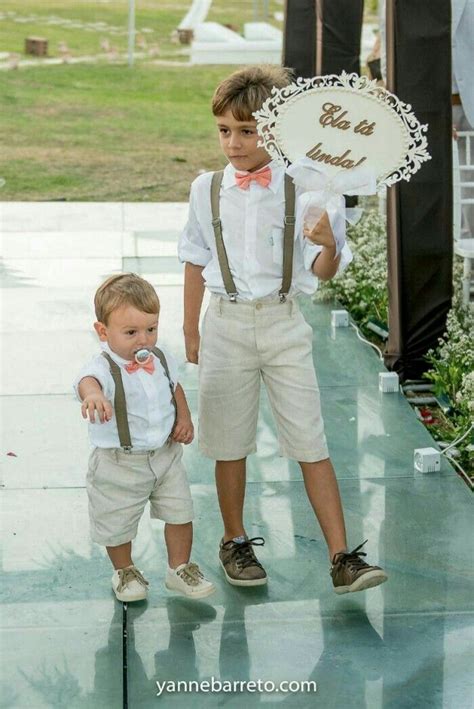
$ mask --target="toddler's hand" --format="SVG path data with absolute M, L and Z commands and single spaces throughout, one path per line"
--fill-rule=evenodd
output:
M 186 355 L 187 361 L 194 364 L 198 364 L 198 358 L 200 342 L 200 338 L 199 331 L 191 335 L 185 335 L 185 343 Z
M 335 242 L 327 212 L 325 210 L 321 217 L 314 227 L 311 229 L 305 225 L 303 231 L 304 236 L 314 244 L 335 249 Z
M 189 444 L 193 441 L 194 437 L 194 429 L 192 420 L 188 417 L 182 419 L 178 418 L 173 434 L 172 439 L 176 442 L 185 444 Z
M 113 413 L 113 408 L 110 402 L 102 393 L 99 392 L 87 395 L 82 402 L 81 411 L 83 418 L 87 419 L 89 417 L 91 424 L 96 422 L 95 416 L 96 412 L 101 423 L 111 420 Z

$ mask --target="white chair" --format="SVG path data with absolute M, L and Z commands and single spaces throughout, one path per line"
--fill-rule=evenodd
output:
M 178 26 L 178 30 L 194 30 L 197 26 L 199 24 L 205 21 L 213 0 L 193 0 L 191 7 L 183 19 Z
M 463 275 L 463 303 L 466 305 L 470 303 L 471 283 L 473 277 L 474 243 L 472 236 L 474 225 L 469 222 L 469 213 L 473 211 L 474 199 L 473 195 L 474 181 L 474 166 L 473 162 L 474 152 L 474 131 L 463 131 L 458 133 L 458 140 L 453 142 L 453 221 L 454 253 L 464 259 Z

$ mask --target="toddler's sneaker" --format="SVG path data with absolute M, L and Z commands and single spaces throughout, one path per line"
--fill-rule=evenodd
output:
M 132 602 L 146 599 L 147 595 L 147 588 L 149 584 L 138 569 L 133 565 L 121 569 L 115 570 L 112 579 L 112 586 L 115 594 L 118 600 L 124 602 Z
M 335 555 L 332 561 L 332 565 L 330 572 L 333 581 L 334 591 L 338 594 L 361 591 L 378 585 L 386 581 L 388 577 L 384 570 L 377 566 L 372 566 L 365 562 L 361 557 L 366 556 L 366 553 L 359 551 L 367 541 L 367 540 L 350 552 L 342 552 Z
M 257 559 L 252 548 L 253 545 L 263 546 L 265 542 L 261 536 L 250 539 L 245 538 L 243 542 L 236 542 L 232 539 L 224 543 L 223 538 L 220 543 L 219 558 L 227 580 L 230 584 L 238 586 L 258 586 L 267 584 L 267 575 L 264 568 Z
M 174 570 L 168 568 L 165 584 L 166 588 L 171 591 L 175 591 L 189 598 L 202 598 L 214 593 L 215 589 L 214 585 L 204 577 L 197 564 L 189 562 L 190 563 L 180 565 Z

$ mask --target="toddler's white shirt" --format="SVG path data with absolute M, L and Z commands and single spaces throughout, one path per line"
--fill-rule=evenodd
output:
M 235 168 L 229 163 L 224 171 L 220 201 L 220 211 L 224 240 L 230 268 L 240 300 L 253 300 L 278 293 L 282 283 L 284 220 L 285 212 L 284 167 L 272 161 L 269 165 L 272 171 L 271 184 L 266 188 L 253 181 L 247 190 L 240 189 L 235 182 Z M 192 183 L 191 189 L 188 221 L 179 240 L 178 253 L 181 262 L 187 262 L 204 267 L 203 276 L 207 287 L 211 292 L 221 295 L 226 295 L 219 265 L 212 222 L 210 195 L 212 173 L 204 173 Z M 302 220 L 296 205 L 295 244 L 293 264 L 292 295 L 300 292 L 310 294 L 316 290 L 318 281 L 310 269 L 322 247 L 310 243 L 302 234 Z M 345 244 L 341 253 L 340 271 L 344 269 L 353 258 L 349 247 Z M 296 199 L 303 193 L 297 188 Z
M 127 407 L 128 419 L 132 445 L 134 449 L 154 449 L 163 446 L 168 438 L 174 422 L 175 412 L 172 402 L 169 381 L 159 360 L 154 355 L 155 371 L 151 374 L 142 369 L 129 374 L 125 369 L 125 365 L 129 363 L 111 350 L 107 343 L 101 343 L 101 346 L 121 368 L 122 378 Z M 98 380 L 107 399 L 114 405 L 115 386 L 111 373 L 109 363 L 103 355 L 97 355 L 81 370 L 74 383 L 74 389 L 79 400 L 78 385 L 83 377 L 91 376 Z M 89 435 L 92 445 L 102 448 L 120 448 L 115 412 L 110 422 L 100 423 L 96 414 L 96 424 L 89 423 Z M 178 367 L 175 359 L 169 352 L 159 345 L 165 356 L 174 388 L 177 383 Z

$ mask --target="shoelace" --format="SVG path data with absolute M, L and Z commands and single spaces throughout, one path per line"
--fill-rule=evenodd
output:
M 193 563 L 189 563 L 184 567 L 177 572 L 177 575 L 181 577 L 187 585 L 194 586 L 198 585 L 204 577 L 199 568 L 197 564 Z
M 117 589 L 120 592 L 125 588 L 130 581 L 136 580 L 144 586 L 148 586 L 149 582 L 143 576 L 140 571 L 133 566 L 133 567 L 118 570 L 119 578 L 119 583 Z
M 336 554 L 333 560 L 333 565 L 342 564 L 347 564 L 351 570 L 356 571 L 365 567 L 369 565 L 361 558 L 368 555 L 364 552 L 359 551 L 367 542 L 369 540 L 365 540 L 365 541 L 353 550 L 349 552 L 342 553 Z
M 265 540 L 261 537 L 255 537 L 238 544 L 232 540 L 224 543 L 221 548 L 224 550 L 231 550 L 230 558 L 235 559 L 241 568 L 245 568 L 252 565 L 257 565 L 261 568 L 263 568 L 256 558 L 252 548 L 252 546 L 262 546 L 265 544 Z

